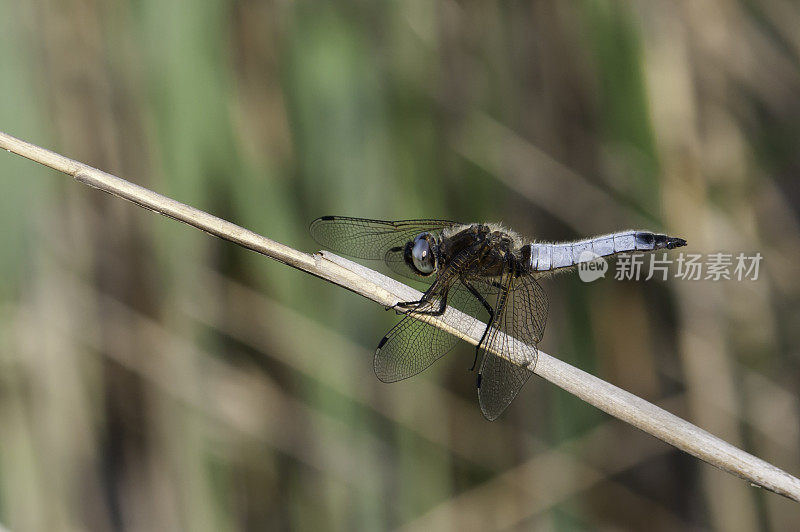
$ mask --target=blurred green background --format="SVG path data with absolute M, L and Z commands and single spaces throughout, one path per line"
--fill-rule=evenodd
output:
M 290 246 L 315 252 L 306 224 L 318 215 L 335 214 L 380 218 L 442 217 L 466 221 L 500 221 L 533 238 L 556 241 L 638 226 L 687 238 L 690 252 L 760 252 L 764 256 L 759 281 L 580 282 L 574 274 L 544 281 L 552 306 L 543 350 L 616 384 L 795 474 L 800 473 L 800 222 L 800 6 L 791 0 L 642 2 L 365 2 L 0 0 L 0 129 L 236 222 Z M 557 530 L 789 530 L 798 524 L 798 506 L 674 450 L 534 377 L 498 422 L 486 423 L 476 404 L 471 348 L 462 346 L 422 375 L 390 386 L 376 380 L 370 362 L 376 343 L 397 318 L 369 301 L 295 270 L 95 191 L 20 157 L 2 154 L 0 166 L 0 526 L 13 530 Z

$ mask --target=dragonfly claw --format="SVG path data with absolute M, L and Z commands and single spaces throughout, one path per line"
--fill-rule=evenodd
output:
M 402 302 L 398 302 L 393 305 L 389 306 L 384 306 L 384 311 L 394 310 L 398 315 L 404 313 L 398 309 L 403 308 L 405 308 Z

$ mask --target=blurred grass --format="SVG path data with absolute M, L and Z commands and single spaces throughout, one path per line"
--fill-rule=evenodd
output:
M 573 4 L 365 3 L 152 2 L 1 1 L 0 128 L 193 204 L 295 247 L 314 251 L 306 223 L 324 213 L 393 218 L 435 217 L 501 221 L 535 238 L 556 240 L 644 225 L 687 237 L 692 251 L 762 252 L 762 279 L 753 283 L 582 283 L 570 275 L 545 281 L 552 307 L 543 349 L 665 407 L 791 472 L 800 472 L 797 262 L 800 258 L 798 211 L 800 48 L 794 32 L 800 9 L 789 1 L 625 4 L 595 0 Z M 370 365 L 375 343 L 397 317 L 347 292 L 72 183 L 27 161 L 4 155 L 0 163 L 0 522 L 12 530 L 345 529 L 663 529 L 786 530 L 796 518 L 793 503 L 753 489 L 616 422 L 559 390 L 533 379 L 499 422 L 485 423 L 475 401 L 470 349 L 462 347 L 419 377 L 390 387 L 376 381 Z

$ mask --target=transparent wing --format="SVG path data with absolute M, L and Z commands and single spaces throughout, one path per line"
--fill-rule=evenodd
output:
M 404 244 L 391 247 L 384 255 L 384 261 L 391 271 L 401 276 L 414 281 L 421 282 L 430 283 L 435 277 L 426 276 L 428 277 L 421 276 L 408 266 L 404 257 Z M 413 237 L 420 233 L 414 233 Z
M 396 221 L 387 221 L 337 216 L 324 216 L 313 221 L 309 227 L 312 237 L 322 246 L 336 252 L 363 259 L 390 260 L 387 254 L 390 250 L 401 251 L 401 260 L 403 246 L 421 232 L 440 233 L 443 229 L 461 224 L 447 220 L 427 219 Z
M 374 357 L 374 371 L 379 380 L 389 383 L 399 381 L 414 376 L 427 368 L 451 350 L 457 342 L 457 338 L 437 328 L 408 315 L 387 333 L 379 344 Z
M 537 345 L 542 339 L 546 322 L 548 307 L 546 295 L 534 277 L 529 275 L 515 277 L 511 271 L 506 271 L 496 283 L 491 285 L 494 297 L 494 317 L 490 323 L 481 349 L 483 353 L 478 382 L 478 393 L 481 409 L 485 417 L 491 421 L 497 418 L 517 395 L 531 374 L 529 370 L 495 354 L 504 353 L 515 360 L 524 361 L 529 368 L 534 368 L 538 357 Z M 511 343 L 509 337 L 516 338 L 519 342 Z
M 447 270 L 441 273 L 425 294 L 419 304 L 413 309 L 394 327 L 386 334 L 379 344 L 374 357 L 374 369 L 377 376 L 382 382 L 394 382 L 408 378 L 424 370 L 451 350 L 458 341 L 456 337 L 423 321 L 425 316 L 439 313 L 446 305 L 462 311 L 465 315 L 480 318 L 484 308 L 478 299 L 460 282 L 462 273 L 469 265 L 468 257 L 461 257 L 453 262 Z

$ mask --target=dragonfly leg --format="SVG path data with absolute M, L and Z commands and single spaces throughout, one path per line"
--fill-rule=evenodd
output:
M 490 304 L 486 300 L 468 281 L 462 279 L 462 283 L 479 301 L 482 304 L 489 314 L 489 322 L 490 324 L 494 317 L 494 310 Z M 476 366 L 481 347 L 489 330 L 489 325 L 487 324 L 480 341 L 476 347 L 474 360 L 470 371 L 474 371 Z
M 397 308 L 395 307 L 404 308 L 409 308 L 420 305 L 420 304 L 424 302 L 424 299 L 421 299 L 421 300 L 405 302 L 399 302 L 395 304 L 392 308 Z
M 473 287 L 467 285 L 468 289 L 474 294 L 489 312 L 490 318 L 486 328 L 476 349 L 476 352 L 472 367 L 470 371 L 474 370 L 477 364 L 478 356 L 481 348 L 491 328 L 496 316 L 496 312 L 480 294 L 477 294 Z M 508 294 L 508 289 L 500 284 L 494 282 L 491 284 L 499 289 L 499 295 L 497 303 L 497 308 L 502 309 L 505 305 Z M 477 389 L 481 387 L 481 375 L 479 371 L 476 382 Z
M 447 304 L 448 293 L 446 291 L 441 299 L 438 309 L 428 310 L 415 310 L 415 308 L 429 302 L 425 297 L 417 301 L 407 302 L 398 302 L 395 306 L 395 308 L 401 308 L 412 309 L 411 312 L 422 315 L 439 316 L 444 314 Z

